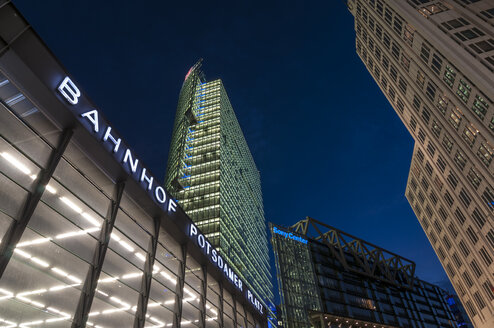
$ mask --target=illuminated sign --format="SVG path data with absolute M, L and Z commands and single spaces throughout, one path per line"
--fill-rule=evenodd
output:
M 162 209 L 169 212 L 176 212 L 177 204 L 165 190 L 162 186 L 157 185 L 156 180 L 141 163 L 131 150 L 123 143 L 121 138 L 113 131 L 111 126 L 105 122 L 103 118 L 99 113 L 97 109 L 91 108 L 86 108 L 81 111 L 78 109 L 76 115 L 81 123 L 102 142 L 107 150 L 113 153 L 114 157 L 118 160 L 127 173 L 131 175 Z M 260 301 L 255 297 L 251 290 L 244 288 L 243 282 L 222 257 L 216 249 L 207 241 L 205 237 L 194 224 L 190 224 L 189 235 L 208 257 L 223 273 L 239 291 L 243 292 L 248 301 L 262 314 L 264 314 L 264 307 Z M 69 77 L 65 77 L 58 87 L 58 91 L 66 100 L 70 105 L 78 105 L 82 93 Z
M 82 112 L 78 116 L 79 119 L 87 129 L 99 136 L 107 148 L 107 150 L 109 146 L 111 151 L 124 168 L 152 197 L 160 207 L 169 212 L 176 212 L 177 204 L 170 196 L 163 187 L 157 184 L 155 179 L 135 156 L 131 150 L 122 143 L 122 139 L 112 132 L 112 127 L 104 122 L 97 109 L 91 108 Z M 59 86 L 58 90 L 63 97 L 72 105 L 77 105 L 81 96 L 81 92 L 69 77 L 66 77 Z
M 189 230 L 189 237 L 193 238 L 197 244 L 209 258 L 223 273 L 235 286 L 238 290 L 244 293 L 249 301 L 256 307 L 261 314 L 265 313 L 264 312 L 263 305 L 254 295 L 250 290 L 244 291 L 244 285 L 242 281 L 238 276 L 226 262 L 221 256 L 215 248 L 207 241 L 205 237 L 198 229 L 196 225 L 191 224 Z
M 273 233 L 275 233 L 284 236 L 284 237 L 301 243 L 305 244 L 309 243 L 307 242 L 309 241 L 301 237 L 297 236 L 290 232 L 286 232 L 279 229 L 275 227 L 273 227 Z

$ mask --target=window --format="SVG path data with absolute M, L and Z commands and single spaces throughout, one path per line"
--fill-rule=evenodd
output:
M 455 237 L 456 238 L 458 234 L 458 231 L 452 222 L 450 225 L 449 223 L 448 229 L 451 235 Z
M 442 59 L 436 54 L 434 54 L 432 58 L 431 67 L 434 72 L 438 75 L 439 75 L 442 67 Z
M 399 87 L 402 92 L 403 95 L 406 95 L 407 87 L 407 83 L 401 76 L 399 79 L 399 84 L 398 82 Z
M 420 149 L 418 149 L 417 152 L 417 160 L 418 158 L 420 163 L 423 162 L 424 158 L 424 155 Z
M 402 31 L 403 25 L 403 21 L 396 16 L 395 17 L 394 23 L 393 27 L 396 32 L 397 32 L 400 36 Z
M 482 180 L 482 178 L 480 174 L 473 168 L 470 168 L 469 172 L 468 173 L 467 178 L 475 189 L 479 189 L 478 188 Z
M 443 138 L 442 144 L 446 150 L 450 153 L 453 147 L 453 143 L 450 138 L 446 133 Z
M 486 247 L 482 247 L 479 251 L 479 253 L 485 264 L 488 266 L 493 262 L 492 258 L 488 253 L 485 248 Z
M 390 75 L 391 79 L 395 82 L 397 81 L 397 76 L 398 76 L 396 68 L 394 65 L 391 65 L 390 68 Z
M 477 235 L 474 231 L 471 226 L 469 226 L 466 231 L 466 233 L 474 245 L 478 242 L 478 238 L 479 239 Z
M 485 10 L 480 13 L 485 16 L 485 17 L 489 19 L 494 18 L 494 8 L 490 8 L 492 9 Z
M 465 41 L 474 39 L 480 36 L 486 35 L 483 32 L 478 29 L 474 27 L 475 28 L 469 29 L 454 33 L 455 36 L 462 41 Z
M 389 68 L 389 59 L 385 56 L 383 55 L 382 59 L 382 63 L 383 67 L 385 70 L 387 72 Z
M 463 170 L 467 162 L 467 160 L 465 156 L 462 152 L 458 150 L 455 155 L 454 158 L 454 160 L 456 164 L 460 170 Z
M 446 65 L 446 67 L 443 78 L 444 82 L 451 88 L 453 87 L 456 75 L 456 70 L 451 67 L 450 65 Z
M 457 18 L 459 19 L 455 19 L 442 23 L 442 24 L 446 29 L 450 30 L 459 28 L 463 26 L 469 25 L 469 22 L 462 18 Z
M 457 207 L 454 214 L 455 214 L 455 215 L 457 219 L 460 224 L 460 226 L 461 224 L 462 226 L 466 219 L 465 217 L 459 208 Z
M 442 206 L 440 206 L 438 210 L 438 212 L 440 216 L 443 220 L 444 221 L 446 221 L 448 217 L 447 213 L 446 212 Z
M 425 170 L 429 176 L 432 176 L 433 172 L 433 168 L 432 167 L 429 163 L 428 160 L 425 165 Z M 429 185 L 423 178 L 422 183 L 423 185 L 426 190 L 428 189 Z
M 385 17 L 384 17 L 386 22 L 386 24 L 387 22 L 390 27 L 392 23 L 392 14 L 390 10 L 386 7 L 385 10 Z
M 421 104 L 421 99 L 416 95 L 414 95 L 413 104 L 414 109 L 418 112 L 420 110 Z M 493 119 L 494 121 L 494 116 Z
M 457 187 L 458 181 L 458 179 L 452 171 L 450 169 L 450 171 L 447 178 L 448 183 L 450 184 L 453 190 Z
M 482 229 L 486 222 L 485 216 L 476 208 L 475 208 L 472 214 L 472 216 L 473 220 L 479 229 Z
M 442 129 L 438 122 L 435 120 L 433 120 L 432 123 L 432 131 L 436 137 L 439 137 L 441 132 L 441 128 Z
M 459 197 L 462 202 L 465 206 L 467 208 L 468 208 L 471 202 L 471 198 L 469 194 L 462 188 L 459 194 Z
M 434 184 L 439 191 L 442 190 L 443 184 L 437 175 L 434 179 Z
M 494 209 L 494 193 L 489 186 L 486 186 L 486 187 L 481 197 L 488 207 L 492 210 Z
M 442 173 L 444 173 L 446 166 L 446 164 L 443 158 L 439 155 L 437 159 L 436 164 L 439 169 Z
M 436 205 L 438 201 L 438 197 L 437 196 L 434 192 L 434 191 L 431 190 L 429 197 L 429 198 L 434 205 Z
M 466 258 L 469 254 L 470 252 L 466 246 L 463 240 L 461 240 L 458 245 L 459 245 L 460 250 L 464 256 Z
M 494 50 L 494 41 L 493 39 L 489 39 L 487 40 L 483 40 L 469 45 L 476 53 L 480 54 L 486 52 L 488 52 Z
M 454 201 L 452 197 L 447 190 L 444 195 L 444 198 L 448 205 L 451 206 L 453 205 Z
M 407 24 L 405 28 L 404 35 L 404 39 L 408 45 L 412 46 L 414 38 L 414 34 L 415 30 L 410 24 Z
M 462 79 L 460 79 L 460 83 L 458 84 L 458 88 L 456 93 L 463 102 L 467 103 L 468 99 L 470 95 L 471 90 L 471 86 L 466 82 Z
M 383 34 L 383 44 L 387 47 L 385 48 L 389 49 L 391 44 L 391 40 L 389 34 L 388 35 L 385 31 Z
M 413 131 L 415 131 L 417 124 L 417 123 L 413 117 L 410 120 L 410 129 Z
M 420 56 L 422 60 L 426 63 L 428 63 L 430 55 L 430 48 L 425 42 L 422 44 Z
M 419 129 L 418 136 L 419 140 L 423 143 L 425 142 L 426 136 L 422 129 Z
M 396 101 L 397 108 L 400 113 L 403 113 L 405 106 L 403 101 L 399 98 L 397 98 L 397 103 Z
M 401 64 L 403 67 L 407 72 L 409 71 L 410 63 L 410 58 L 404 53 L 402 53 L 401 60 Z
M 449 121 L 452 126 L 453 126 L 457 131 L 459 127 L 462 119 L 462 113 L 458 107 L 455 107 L 452 111 L 450 115 Z
M 433 157 L 435 153 L 435 149 L 436 150 L 434 145 L 430 142 L 429 143 L 427 147 L 427 150 L 431 156 L 432 157 Z
M 459 257 L 457 253 L 455 252 L 454 252 L 451 257 L 453 260 L 453 261 L 457 268 L 460 268 L 462 266 L 462 262 Z
M 494 289 L 491 284 L 487 281 L 482 284 L 484 285 L 482 285 L 486 293 L 487 294 L 490 301 L 494 300 Z
M 494 231 L 491 229 L 490 229 L 486 236 L 487 238 L 487 239 L 492 247 L 494 247 Z
M 395 56 L 396 60 L 399 60 L 400 54 L 400 49 L 398 45 L 394 42 L 392 43 L 392 47 L 391 51 L 394 58 Z
M 486 166 L 489 166 L 492 160 L 493 152 L 493 150 L 489 143 L 487 141 L 483 141 L 477 153 L 478 156 Z
M 417 77 L 416 81 L 417 85 L 421 88 L 423 88 L 425 83 L 425 76 L 423 72 L 419 70 L 417 73 Z
M 471 125 L 467 125 L 464 130 L 462 136 L 463 138 L 470 147 L 471 147 L 474 145 L 477 135 L 479 131 L 477 130 L 473 124 L 469 124 Z
M 423 110 L 422 111 L 422 117 L 425 123 L 428 124 L 430 119 L 431 115 L 430 111 L 424 106 Z
M 473 103 L 472 109 L 481 120 L 483 120 L 487 112 L 489 105 L 484 98 L 483 98 L 478 95 L 476 95 L 476 96 Z
M 483 299 L 478 292 L 475 292 L 473 295 L 473 297 L 476 303 L 480 309 L 482 309 L 486 307 L 486 305 Z
M 435 101 L 434 100 L 436 93 L 437 86 L 433 83 L 432 82 L 428 82 L 426 90 L 426 94 L 431 101 Z
M 437 102 L 437 107 L 442 114 L 444 115 L 446 112 L 447 107 L 449 102 L 447 97 L 443 95 L 441 96 L 439 96 L 438 103 Z

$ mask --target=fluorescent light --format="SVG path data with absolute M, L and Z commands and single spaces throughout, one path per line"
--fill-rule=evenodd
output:
M 79 284 L 82 283 L 82 282 L 83 281 L 78 278 L 74 276 L 70 275 L 68 275 L 67 278 L 72 281 Z
M 22 296 L 35 294 L 39 294 L 43 293 L 47 291 L 46 289 L 41 289 L 37 290 L 31 291 L 20 293 L 16 296 Z
M 89 316 L 96 316 L 102 314 L 98 311 L 96 312 L 92 312 L 87 315 Z
M 140 260 L 145 261 L 146 259 L 146 257 L 141 253 L 135 253 L 136 257 L 138 257 Z
M 117 277 L 108 277 L 110 278 L 106 278 L 98 280 L 98 282 L 102 283 L 113 282 L 119 278 Z
M 0 155 L 8 161 L 15 167 L 22 172 L 27 175 L 31 174 L 31 171 L 23 164 L 13 156 L 10 154 L 6 152 L 2 152 Z
M 53 187 L 49 185 L 47 185 L 46 184 L 45 189 L 48 191 L 52 194 L 56 194 L 57 190 Z
M 32 256 L 28 253 L 16 248 L 15 250 L 14 248 L 14 253 L 15 253 L 26 258 L 30 259 Z
M 59 285 L 52 287 L 48 290 L 51 291 L 57 291 L 65 289 L 71 287 L 70 285 Z
M 92 216 L 85 212 L 83 212 L 82 215 L 88 222 L 96 226 L 100 226 L 100 222 Z
M 64 277 L 68 276 L 68 273 L 58 268 L 54 267 L 52 268 L 51 269 L 51 270 L 60 275 Z
M 51 238 L 38 238 L 33 240 L 20 243 L 15 246 L 17 247 L 21 247 L 26 246 L 43 243 L 47 242 L 53 239 Z
M 128 279 L 142 276 L 142 272 L 137 272 L 139 273 L 133 273 L 127 274 L 123 276 L 122 275 L 122 279 Z
M 49 267 L 49 263 L 46 262 L 36 257 L 31 257 L 30 260 L 43 267 Z
M 134 250 L 134 248 L 126 242 L 121 240 L 118 242 L 125 248 L 129 251 L 133 252 Z
M 65 203 L 65 204 L 78 213 L 82 213 L 82 209 L 72 202 L 72 201 L 67 198 L 63 196 L 59 198 Z
M 33 301 L 30 303 L 41 308 L 44 308 L 45 306 L 46 305 L 35 301 Z
M 110 296 L 108 294 L 98 289 L 96 289 L 97 292 L 105 296 Z
M 113 233 L 111 234 L 111 238 L 118 242 L 119 241 L 122 239 Z

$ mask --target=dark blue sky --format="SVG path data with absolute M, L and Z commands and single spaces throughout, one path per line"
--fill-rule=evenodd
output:
M 203 68 L 208 80 L 222 78 L 261 175 L 266 219 L 279 224 L 291 225 L 306 216 L 310 216 L 381 246 L 416 262 L 419 278 L 437 283 L 447 278 L 404 195 L 413 147 L 412 139 L 356 54 L 353 20 L 343 1 L 251 1 L 247 3 L 211 1 L 51 1 L 15 0 L 15 4 L 79 84 L 158 177 L 164 177 L 167 155 L 179 90 L 189 68 L 199 58 L 204 58 Z

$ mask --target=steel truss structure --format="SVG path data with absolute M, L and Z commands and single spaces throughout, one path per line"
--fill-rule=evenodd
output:
M 332 254 L 343 266 L 345 270 L 359 274 L 389 283 L 397 287 L 411 289 L 414 287 L 415 266 L 414 262 L 396 254 L 356 237 L 309 217 L 300 221 L 291 227 L 294 232 L 301 234 L 307 237 L 323 243 L 329 248 Z M 345 256 L 345 253 L 353 256 L 357 265 L 349 265 Z M 313 236 L 308 235 L 311 226 L 317 235 Z

